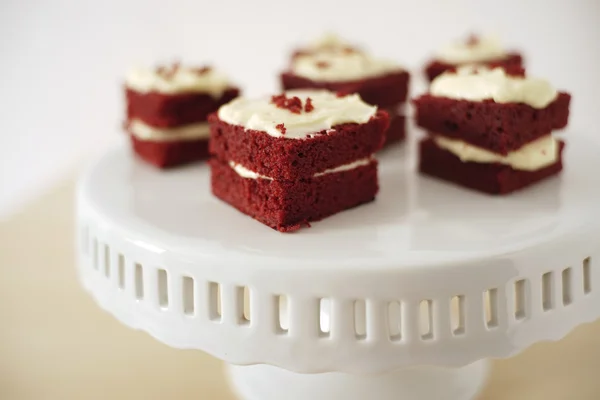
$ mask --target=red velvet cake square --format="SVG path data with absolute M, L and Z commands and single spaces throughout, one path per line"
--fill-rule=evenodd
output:
M 362 101 L 358 95 L 341 96 L 324 90 L 293 90 L 270 98 L 256 99 L 239 98 L 220 108 L 218 112 L 210 116 L 211 134 L 210 140 L 212 191 L 216 196 L 244 213 L 281 232 L 289 232 L 309 223 L 373 200 L 378 192 L 377 163 L 373 155 L 383 144 L 385 131 L 389 124 L 388 114 Z
M 505 194 L 525 187 L 561 171 L 563 143 L 552 137 L 552 130 L 565 127 L 568 121 L 570 94 L 556 91 L 547 81 L 509 74 L 501 68 L 473 67 L 462 67 L 438 76 L 431 84 L 429 93 L 421 96 L 415 100 L 417 124 L 426 130 L 429 137 L 420 143 L 420 172 L 491 194 Z
M 484 65 L 491 68 L 500 67 L 510 70 L 519 69 L 523 68 L 523 57 L 519 52 L 505 50 L 495 38 L 489 37 L 480 37 L 472 35 L 466 40 L 458 41 L 448 45 L 437 53 L 435 58 L 428 62 L 425 68 L 425 74 L 430 82 L 439 75 L 447 71 L 463 65 L 472 64 Z
M 387 110 L 390 115 L 392 122 L 386 136 L 385 144 L 391 144 L 402 140 L 405 136 L 405 127 L 404 106 L 408 95 L 409 73 L 396 63 L 371 57 L 367 52 L 346 43 L 333 36 L 327 36 L 311 46 L 296 51 L 291 59 L 289 69 L 281 74 L 281 84 L 284 90 L 301 89 L 324 89 L 342 94 L 357 93 L 366 102 Z
M 147 70 L 134 70 L 127 76 L 125 87 L 127 110 L 125 128 L 130 135 L 134 151 L 144 160 L 158 167 L 166 168 L 208 158 L 208 141 L 210 134 L 207 117 L 221 106 L 238 96 L 239 90 L 231 85 L 223 75 L 211 68 L 189 68 L 176 65 Z

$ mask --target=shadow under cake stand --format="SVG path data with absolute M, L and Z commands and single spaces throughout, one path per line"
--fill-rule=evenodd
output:
M 485 196 L 415 174 L 414 143 L 384 152 L 380 158 L 381 193 L 375 202 L 331 217 L 293 234 L 279 234 L 211 197 L 208 166 L 199 165 L 161 172 L 141 163 L 124 148 L 118 148 L 102 156 L 79 180 L 77 214 L 78 268 L 82 283 L 102 307 L 128 326 L 145 331 L 171 347 L 202 350 L 227 362 L 231 382 L 240 399 L 255 400 L 362 400 L 472 399 L 485 383 L 489 358 L 509 357 L 538 341 L 562 339 L 574 326 L 600 318 L 600 175 L 589 171 L 600 171 L 599 146 L 577 136 L 568 144 L 564 174 L 506 198 Z

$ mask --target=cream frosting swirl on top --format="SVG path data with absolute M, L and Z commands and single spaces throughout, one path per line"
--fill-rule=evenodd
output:
M 436 55 L 438 60 L 448 63 L 453 64 L 474 63 L 500 59 L 506 57 L 507 52 L 496 37 L 489 36 L 482 37 L 474 37 L 467 40 L 462 40 L 451 43 L 441 49 Z
M 295 58 L 292 63 L 291 69 L 294 74 L 316 81 L 323 81 L 336 82 L 358 80 L 383 75 L 391 72 L 404 70 L 396 63 L 389 60 L 374 58 L 364 52 L 354 51 L 350 49 L 348 51 L 332 52 L 317 52 L 300 55 Z
M 125 83 L 127 87 L 133 90 L 144 93 L 149 92 L 157 92 L 167 94 L 194 93 L 205 93 L 217 98 L 221 97 L 226 90 L 232 85 L 226 76 L 213 68 L 193 68 L 176 65 L 152 69 L 137 68 L 130 70 L 126 77 Z
M 359 80 L 382 75 L 395 71 L 404 70 L 401 66 L 392 61 L 373 57 L 365 51 L 332 34 L 327 34 L 307 46 L 292 59 L 291 70 L 294 74 L 316 81 L 338 82 Z
M 525 77 L 510 76 L 501 68 L 492 69 L 481 67 L 466 66 L 459 68 L 454 72 L 447 72 L 440 75 L 431 83 L 430 94 L 435 96 L 474 101 L 479 101 L 490 99 L 498 103 L 523 103 L 538 109 L 544 108 L 557 98 L 558 92 L 547 80 Z
M 346 123 L 366 123 L 376 114 L 377 108 L 366 103 L 356 94 L 339 97 L 334 93 L 324 90 L 291 90 L 284 93 L 287 99 L 298 98 L 302 105 L 298 111 L 280 107 L 270 98 L 249 99 L 241 97 L 221 107 L 218 112 L 219 119 L 231 125 L 238 125 L 250 130 L 263 131 L 274 137 L 282 137 L 288 139 L 302 139 L 309 138 L 318 132 L 331 130 L 334 126 Z M 305 107 L 309 102 L 313 106 L 310 108 Z
M 330 33 L 326 33 L 317 39 L 311 42 L 304 50 L 311 51 L 332 51 L 343 50 L 351 48 L 355 48 L 350 43 L 344 40 L 337 35 L 329 32 Z

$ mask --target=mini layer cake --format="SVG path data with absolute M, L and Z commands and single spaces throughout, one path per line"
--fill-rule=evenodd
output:
M 492 37 L 484 37 L 470 36 L 467 40 L 463 40 L 454 42 L 441 49 L 429 63 L 425 66 L 425 74 L 430 82 L 436 77 L 446 71 L 468 64 L 475 64 L 484 65 L 490 67 L 502 67 L 506 69 L 521 69 L 523 61 L 521 53 L 505 50 L 498 40 Z
M 409 81 L 409 73 L 396 63 L 386 60 L 373 58 L 365 52 L 338 39 L 334 36 L 327 36 L 320 41 L 308 47 L 296 51 L 292 57 L 289 69 L 281 74 L 282 87 L 286 90 L 304 88 L 325 89 L 343 94 L 358 93 L 364 101 L 387 111 L 390 117 L 390 127 L 386 133 L 386 144 L 391 144 L 403 140 L 405 136 L 405 103 L 407 98 Z
M 124 126 L 131 138 L 134 150 L 144 160 L 156 166 L 163 168 L 175 166 L 208 158 L 208 140 L 210 135 L 207 117 L 221 106 L 238 96 L 239 90 L 231 85 L 223 75 L 211 68 L 186 68 L 176 64 L 169 67 L 162 67 L 154 69 L 138 69 L 130 71 L 126 79 L 125 86 L 127 109 L 127 120 Z
M 218 112 L 210 116 L 211 132 L 210 150 L 211 154 L 212 190 L 214 195 L 246 214 L 269 226 L 282 232 L 293 231 L 306 224 L 373 200 L 378 192 L 377 163 L 373 155 L 382 146 L 389 119 L 387 113 L 365 103 L 357 94 L 342 96 L 323 90 L 293 90 L 271 98 L 255 99 L 239 98 L 220 108 Z
M 568 123 L 570 95 L 556 90 L 544 80 L 509 75 L 501 68 L 483 68 L 461 67 L 455 71 L 443 73 L 431 83 L 430 92 L 415 99 L 416 113 L 416 123 L 427 131 L 430 136 L 420 143 L 420 168 L 421 172 L 474 189 L 493 194 L 504 194 L 520 189 L 557 173 L 562 169 L 562 151 L 564 144 L 551 135 L 552 130 L 564 128 Z

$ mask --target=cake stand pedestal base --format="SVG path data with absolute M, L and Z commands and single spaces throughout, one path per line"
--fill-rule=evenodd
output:
M 472 400 L 482 388 L 488 375 L 489 365 L 488 360 L 482 360 L 460 368 L 450 368 L 428 367 L 409 368 L 385 374 L 368 376 L 339 373 L 305 374 L 294 373 L 279 368 L 266 365 L 240 366 L 229 365 L 228 369 L 231 382 L 238 397 L 243 400 L 331 400 L 335 399 L 354 400 Z

